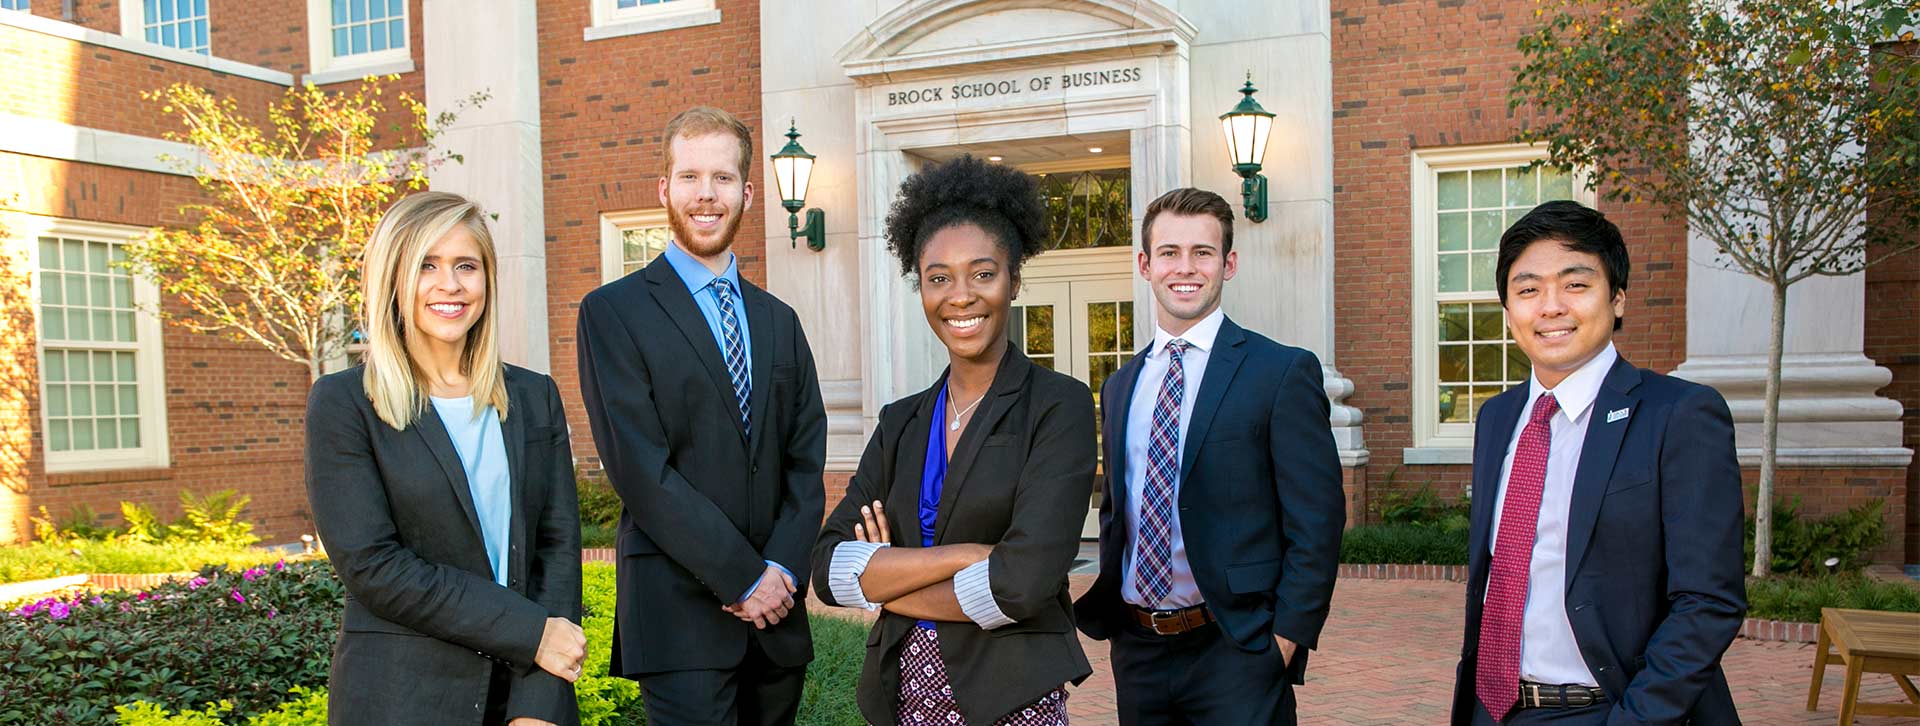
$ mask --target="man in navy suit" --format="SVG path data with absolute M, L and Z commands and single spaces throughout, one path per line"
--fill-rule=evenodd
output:
M 1746 613 L 1742 562 L 1742 492 L 1729 407 L 1714 389 L 1634 367 L 1618 355 L 1611 340 L 1625 312 L 1629 259 L 1619 229 L 1598 212 L 1567 200 L 1539 205 L 1504 232 L 1498 253 L 1497 285 L 1511 335 L 1532 364 L 1531 381 L 1488 400 L 1477 418 L 1465 634 L 1452 712 L 1452 724 L 1739 724 L 1720 660 Z
M 1106 494 L 1101 507 L 1101 568 L 1097 581 L 1075 606 L 1079 628 L 1093 639 L 1110 640 L 1120 724 L 1295 724 L 1293 685 L 1301 682 L 1306 660 L 1327 617 L 1345 518 L 1344 495 L 1319 360 L 1309 351 L 1280 344 L 1236 325 L 1219 310 L 1223 284 L 1236 273 L 1232 209 L 1218 194 L 1191 188 L 1168 192 L 1147 207 L 1138 264 L 1156 299 L 1154 342 L 1108 378 L 1102 388 Z

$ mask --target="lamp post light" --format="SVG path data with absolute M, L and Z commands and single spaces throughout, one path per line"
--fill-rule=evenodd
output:
M 1240 91 L 1245 96 L 1234 108 L 1220 117 L 1233 169 L 1242 179 L 1243 204 L 1247 218 L 1256 223 L 1266 219 L 1267 179 L 1259 173 L 1270 132 L 1274 115 L 1264 110 L 1252 97 L 1256 91 L 1250 76 Z
M 804 227 L 800 224 L 799 215 L 804 207 L 815 158 L 798 143 L 799 133 L 791 123 L 786 135 L 788 142 L 779 152 L 771 156 L 774 168 L 774 177 L 782 205 L 790 214 L 789 228 L 792 245 L 796 247 L 798 239 L 805 237 L 811 250 L 822 251 L 825 245 L 824 212 L 817 208 L 805 209 L 806 223 Z

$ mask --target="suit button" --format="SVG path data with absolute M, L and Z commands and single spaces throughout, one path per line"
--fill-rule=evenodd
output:
M 1598 673 L 1603 673 L 1609 670 L 1607 666 L 1601 666 L 1595 671 Z
M 515 578 L 510 580 L 510 585 L 516 587 L 521 586 L 521 579 Z
M 758 469 L 757 464 L 750 466 L 750 474 L 754 474 L 757 475 Z

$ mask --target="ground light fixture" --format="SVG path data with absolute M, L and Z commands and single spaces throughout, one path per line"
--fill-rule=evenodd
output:
M 1242 178 L 1243 205 L 1246 217 L 1256 223 L 1266 220 L 1267 180 L 1260 172 L 1274 116 L 1253 99 L 1256 92 L 1249 73 L 1246 83 L 1239 91 L 1245 96 L 1234 108 L 1220 117 L 1233 170 Z
M 789 141 L 779 152 L 771 156 L 775 181 L 782 206 L 790 213 L 789 225 L 791 246 L 797 247 L 797 241 L 804 236 L 811 250 L 822 251 L 825 245 L 824 212 L 817 208 L 805 209 L 806 223 L 801 225 L 799 215 L 804 208 L 815 157 L 801 146 L 796 126 L 790 123 L 790 129 L 785 135 Z

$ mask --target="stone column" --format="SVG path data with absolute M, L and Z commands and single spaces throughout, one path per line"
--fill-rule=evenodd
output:
M 1865 275 L 1857 274 L 1840 278 L 1814 277 L 1790 287 L 1784 346 L 1778 461 L 1783 466 L 1857 467 L 1905 467 L 1914 453 L 1902 446 L 1901 403 L 1875 394 L 1892 380 L 1891 372 L 1863 355 Z M 1688 245 L 1687 313 L 1687 360 L 1672 373 L 1677 376 L 1716 387 L 1727 399 L 1735 422 L 1737 447 L 1742 465 L 1757 466 L 1761 452 L 1771 304 L 1770 288 L 1753 277 L 1718 266 L 1713 242 L 1691 234 Z
M 481 10 L 466 2 L 424 0 L 423 22 L 426 99 L 430 115 L 454 109 L 457 103 L 479 91 L 491 95 L 480 107 L 459 109 L 459 119 L 437 141 L 440 147 L 464 156 L 464 163 L 448 163 L 433 172 L 431 188 L 466 195 L 496 217 L 489 220 L 498 256 L 498 286 L 493 303 L 505 361 L 540 371 L 550 371 L 538 69 L 536 6 L 531 3 L 487 2 Z

